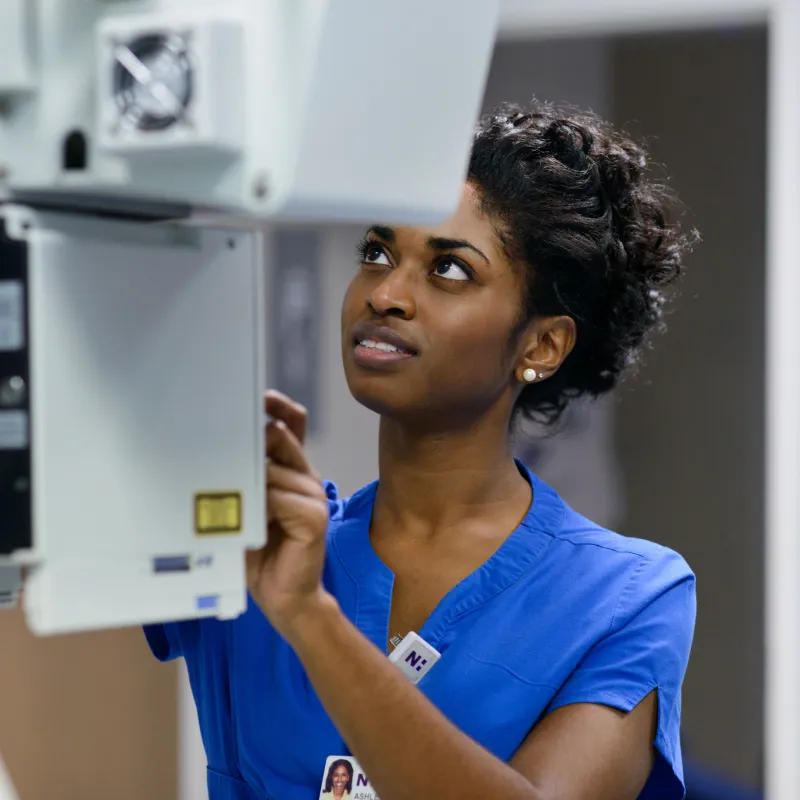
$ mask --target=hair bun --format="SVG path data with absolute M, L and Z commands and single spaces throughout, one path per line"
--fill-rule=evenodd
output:
M 567 119 L 556 119 L 546 129 L 545 136 L 552 142 L 554 155 L 567 166 L 576 169 L 585 169 L 589 163 L 588 159 L 593 142 L 593 138 L 590 132 L 577 126 Z
M 647 156 L 644 148 L 593 114 L 534 101 L 528 109 L 508 105 L 479 121 L 469 168 L 470 179 L 476 183 L 487 211 L 496 219 L 508 256 L 528 267 L 524 317 L 567 315 L 576 321 L 577 339 L 573 351 L 552 378 L 522 389 L 517 410 L 545 422 L 555 422 L 571 399 L 586 394 L 597 396 L 613 388 L 628 366 L 638 362 L 651 333 L 660 328 L 667 297 L 666 290 L 681 275 L 685 254 L 697 238 L 696 232 L 686 236 L 670 218 L 677 204 L 669 189 L 649 177 Z

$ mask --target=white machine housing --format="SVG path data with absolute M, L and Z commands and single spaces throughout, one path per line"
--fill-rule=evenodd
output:
M 166 201 L 259 217 L 292 220 L 380 220 L 421 224 L 447 218 L 458 201 L 496 32 L 500 0 L 470 3 L 467 14 L 463 0 L 407 0 L 389 3 L 352 0 L 144 0 L 4 0 L 0 12 L 0 168 L 7 189 L 31 195 Z M 174 104 L 173 123 L 139 129 L 143 107 L 167 109 Z M 75 164 L 65 155 L 72 135 L 86 148 L 86 164 Z M 163 35 L 165 45 L 137 58 L 136 42 Z M 123 87 L 118 76 L 135 76 Z
M 0 607 L 14 603 L 25 566 L 24 605 L 32 631 L 42 634 L 205 616 L 234 617 L 246 608 L 244 552 L 265 542 L 262 396 L 266 354 L 261 223 L 346 221 L 431 224 L 450 216 L 460 197 L 497 27 L 500 0 L 449 0 L 406 0 L 394 3 L 336 0 L 1 0 L 0 22 Z M 14 260 L 24 251 L 24 270 L 3 262 L 3 236 Z M 192 225 L 147 222 L 190 218 Z
M 262 235 L 258 233 L 95 219 L 75 215 L 38 213 L 24 207 L 6 206 L 0 213 L 7 238 L 25 245 L 27 266 L 27 342 L 29 409 L 19 427 L 20 411 L 0 410 L 0 456 L 29 447 L 32 467 L 27 487 L 23 475 L 17 489 L 29 492 L 33 524 L 31 545 L 0 557 L 0 570 L 13 585 L 13 566 L 30 566 L 23 594 L 29 628 L 42 634 L 206 616 L 233 617 L 245 610 L 244 550 L 265 544 L 263 399 L 265 355 Z M 6 304 L 0 322 L 8 332 L 18 311 Z M 214 519 L 239 503 L 240 520 Z

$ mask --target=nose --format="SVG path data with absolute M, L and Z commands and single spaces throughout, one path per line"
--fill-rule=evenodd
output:
M 415 283 L 415 276 L 413 270 L 402 266 L 398 266 L 384 274 L 380 282 L 374 287 L 367 300 L 368 304 L 375 313 L 381 316 L 394 316 L 409 320 L 416 314 Z

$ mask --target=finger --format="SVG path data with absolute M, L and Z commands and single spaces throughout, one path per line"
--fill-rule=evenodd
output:
M 306 543 L 314 543 L 324 539 L 329 519 L 327 505 L 316 498 L 312 498 L 280 489 L 267 489 L 267 504 L 272 516 L 279 524 L 282 532 L 293 540 Z
M 313 476 L 299 472 L 274 462 L 268 462 L 266 466 L 266 484 L 269 489 L 274 488 L 294 492 L 298 494 L 325 500 L 325 494 L 320 483 Z
M 267 426 L 266 443 L 266 455 L 268 460 L 290 468 L 304 474 L 311 474 L 312 470 L 300 443 L 282 420 L 274 420 Z
M 317 487 L 324 494 L 322 486 L 322 476 L 310 462 L 307 458 L 301 444 L 296 439 L 292 433 L 282 421 L 276 420 L 267 427 L 267 450 L 266 454 L 268 463 L 276 463 L 297 471 L 308 476 L 316 483 Z
M 275 419 L 281 419 L 286 424 L 301 444 L 305 442 L 307 423 L 307 412 L 306 408 L 282 393 L 274 389 L 266 391 L 265 398 L 265 410 L 267 414 Z

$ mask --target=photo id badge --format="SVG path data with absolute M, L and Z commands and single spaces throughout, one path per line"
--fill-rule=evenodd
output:
M 380 800 L 379 796 L 368 780 L 358 763 L 352 756 L 329 756 L 326 762 L 319 800 Z

